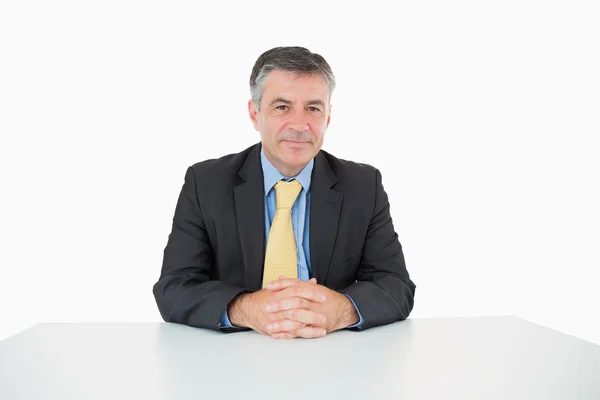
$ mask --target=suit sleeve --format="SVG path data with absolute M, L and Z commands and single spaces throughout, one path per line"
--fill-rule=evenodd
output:
M 363 317 L 363 324 L 352 329 L 363 330 L 373 327 L 387 324 L 406 319 L 412 311 L 416 286 L 411 280 L 407 271 L 401 245 L 394 229 L 387 195 L 383 188 L 381 174 L 376 169 L 375 184 L 375 203 L 364 244 L 363 253 L 357 274 L 357 281 L 342 291 L 350 296 Z
M 221 326 L 220 319 L 230 301 L 246 290 L 220 281 L 212 280 L 214 273 L 214 255 L 206 229 L 202 212 L 198 198 L 196 180 L 193 169 L 189 166 L 185 175 L 185 180 L 178 199 L 172 224 L 172 229 L 164 253 L 160 277 L 153 287 L 153 293 L 159 310 L 164 321 L 183 324 L 194 327 L 225 331 L 247 330 L 244 328 L 229 328 Z

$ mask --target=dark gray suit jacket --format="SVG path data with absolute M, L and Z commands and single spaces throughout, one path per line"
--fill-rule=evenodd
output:
M 183 186 L 176 206 L 172 227 L 165 250 L 160 278 L 152 289 L 162 318 L 166 321 L 197 327 L 218 330 L 220 317 L 230 301 L 240 293 L 260 291 L 265 252 L 264 189 L 259 143 L 239 153 L 197 163 L 187 169 Z M 361 330 L 406 319 L 412 310 L 416 285 L 410 280 L 401 246 L 390 216 L 388 198 L 382 185 L 380 172 L 371 166 L 338 159 L 321 149 L 315 158 L 311 181 L 310 232 L 311 275 L 320 284 L 351 296 L 364 319 Z

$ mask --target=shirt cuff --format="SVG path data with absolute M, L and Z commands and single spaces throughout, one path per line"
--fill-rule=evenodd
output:
M 219 320 L 219 328 L 234 328 L 234 327 L 231 323 L 228 317 L 227 308 L 225 308 Z
M 348 297 L 354 306 L 358 314 L 360 319 L 358 323 L 347 327 L 346 329 L 355 328 L 360 328 L 363 324 L 364 320 L 354 301 L 348 294 L 344 293 L 342 293 Z

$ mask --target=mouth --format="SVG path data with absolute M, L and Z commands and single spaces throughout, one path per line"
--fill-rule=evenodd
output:
M 286 139 L 282 140 L 282 141 L 287 143 L 300 145 L 302 144 L 306 144 L 310 143 L 305 141 L 291 140 Z

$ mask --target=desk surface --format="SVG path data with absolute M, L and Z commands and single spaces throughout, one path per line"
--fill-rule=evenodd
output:
M 251 332 L 225 334 L 168 323 L 41 323 L 0 343 L 0 399 L 193 399 L 242 397 L 252 399 L 447 399 L 579 399 L 600 399 L 600 346 L 555 331 L 514 317 L 493 317 L 412 319 L 362 332 L 339 331 L 319 339 L 276 340 Z

